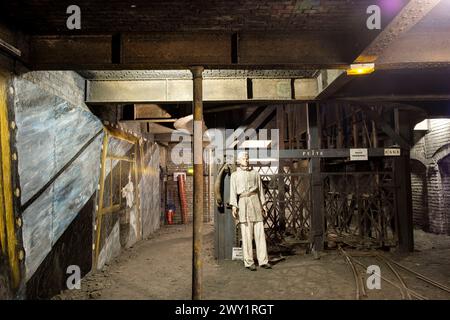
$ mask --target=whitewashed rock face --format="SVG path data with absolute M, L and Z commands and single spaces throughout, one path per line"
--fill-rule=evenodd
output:
M 16 135 L 18 158 L 18 171 L 20 178 L 21 204 L 26 206 L 23 216 L 23 241 L 26 254 L 25 258 L 26 280 L 30 279 L 50 252 L 55 244 L 96 191 L 99 183 L 103 134 L 101 121 L 91 113 L 85 104 L 79 99 L 70 99 L 67 94 L 58 93 L 53 82 L 51 89 L 47 88 L 45 73 L 36 74 L 32 73 L 14 79 L 15 94 L 14 101 L 14 109 L 17 126 Z M 155 146 L 148 151 L 144 161 L 145 169 L 138 183 L 133 182 L 132 192 L 127 192 L 127 210 L 130 210 L 130 228 L 128 245 L 135 243 L 141 231 L 145 237 L 159 228 L 160 210 L 160 194 L 152 190 L 159 190 L 159 149 Z M 117 223 L 108 234 L 101 249 L 99 259 L 99 268 L 120 253 L 120 224 Z M 108 145 L 108 156 L 125 156 L 135 146 L 127 142 L 110 137 Z M 119 164 L 118 160 L 106 163 L 105 177 Z M 139 188 L 139 204 L 142 222 L 138 223 L 135 188 Z M 137 230 L 141 224 L 142 230 Z
M 159 149 L 155 144 L 148 152 L 144 161 L 145 170 L 143 170 L 143 174 L 139 183 L 142 220 L 143 236 L 145 238 L 155 231 L 160 228 L 160 203 L 161 201 L 159 192 L 155 192 L 152 190 L 160 190 Z
M 53 94 L 23 77 L 16 77 L 14 81 L 15 92 L 14 101 L 14 110 L 17 127 L 16 136 L 21 194 L 21 205 L 29 203 L 23 214 L 23 238 L 26 255 L 25 263 L 26 269 L 26 279 L 29 280 L 54 245 L 96 190 L 99 179 L 99 167 L 103 134 L 101 122 L 84 105 L 76 105 Z
M 118 221 L 114 226 L 111 232 L 108 236 L 99 254 L 98 261 L 97 269 L 102 269 L 105 264 L 110 261 L 115 257 L 119 255 L 121 250 L 120 237 L 120 225 Z

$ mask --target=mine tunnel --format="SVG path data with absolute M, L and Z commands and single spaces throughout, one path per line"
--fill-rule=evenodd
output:
M 393 0 L 389 1 L 168 1 L 80 1 L 74 6 L 48 1 L 4 2 L 0 3 L 0 299 L 431 299 L 450 299 L 450 1 Z M 248 265 L 247 248 L 261 250 L 260 240 L 248 240 L 243 226 L 260 224 L 268 259 L 255 256 L 253 265 Z M 383 285 L 381 290 L 367 289 L 368 265 L 379 265 Z M 245 176 L 259 188 L 240 193 L 235 185 Z M 241 212 L 262 214 L 262 221 L 242 222 Z M 246 154 L 249 164 L 239 163 Z

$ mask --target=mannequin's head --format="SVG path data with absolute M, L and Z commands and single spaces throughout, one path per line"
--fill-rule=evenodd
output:
M 248 152 L 244 151 L 242 152 L 240 152 L 238 156 L 238 163 L 241 167 L 246 168 L 249 166 L 249 156 Z

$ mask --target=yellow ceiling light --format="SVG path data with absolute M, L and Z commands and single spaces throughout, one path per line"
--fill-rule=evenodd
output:
M 352 64 L 348 70 L 347 68 L 347 75 L 351 76 L 360 75 L 365 75 L 373 73 L 375 70 L 375 65 L 372 63 L 368 64 Z

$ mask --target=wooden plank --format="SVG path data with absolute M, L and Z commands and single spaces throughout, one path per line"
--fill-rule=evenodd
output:
M 107 158 L 112 160 L 116 160 L 130 162 L 134 163 L 135 161 L 135 159 L 133 159 L 123 156 L 118 156 L 108 155 Z
M 137 231 L 137 241 L 141 240 L 142 238 L 142 216 L 140 206 L 140 200 L 138 184 L 139 184 L 138 164 L 138 142 L 136 142 L 134 146 L 134 158 L 133 169 L 135 181 L 135 203 L 137 214 L 137 227 L 136 225 Z M 140 166 L 142 164 L 140 163 L 139 163 Z
M 157 104 L 135 104 L 134 107 L 134 119 L 142 119 L 161 118 L 171 118 L 171 115 Z
M 18 252 L 17 251 L 16 226 L 15 215 L 13 205 L 14 200 L 13 197 L 11 158 L 10 139 L 8 112 L 8 104 L 7 91 L 8 77 L 5 73 L 0 73 L 0 136 L 1 158 L 0 157 L 1 171 L 0 183 L 2 186 L 2 196 L 1 194 L 3 208 L 0 214 L 3 216 L 1 220 L 2 225 L 0 231 L 0 238 L 2 239 L 3 247 L 6 245 L 6 250 L 9 264 L 12 287 L 16 290 L 19 286 L 21 281 L 21 276 Z
M 276 107 L 276 127 L 279 131 L 279 150 L 283 150 L 286 149 L 285 146 L 285 142 L 286 138 L 285 135 L 285 131 L 286 127 L 285 126 L 286 120 L 284 108 L 285 108 L 284 105 L 280 105 Z
M 286 229 L 286 220 L 285 193 L 285 182 L 283 176 L 278 176 L 277 183 L 277 198 L 273 200 L 276 201 L 276 206 L 275 206 L 278 211 L 278 225 L 276 228 L 278 232 L 283 233 Z M 280 105 L 276 107 L 276 127 L 279 131 L 279 151 L 284 150 L 286 146 L 286 129 L 287 119 L 285 110 L 288 106 Z M 284 173 L 284 165 L 287 163 L 281 159 L 280 159 L 278 167 L 278 173 Z
M 401 136 L 401 135 L 394 131 L 394 130 L 378 113 L 374 111 L 369 108 L 365 108 L 364 107 L 363 112 L 369 116 L 369 118 L 379 125 L 383 132 L 385 133 L 395 142 L 401 147 L 406 150 L 412 149 L 410 143 Z
M 108 150 L 108 143 L 109 135 L 106 131 L 103 138 L 102 151 L 101 162 L 100 185 L 99 196 L 98 209 L 96 213 L 96 238 L 95 245 L 94 250 L 95 248 L 94 265 L 96 269 L 98 265 L 98 259 L 100 251 L 100 241 L 102 222 L 103 217 L 102 212 L 103 205 L 104 201 L 104 183 L 106 172 L 106 158 Z
M 325 213 L 323 193 L 323 186 L 321 174 L 321 163 L 320 158 L 311 158 L 309 162 L 309 173 L 311 173 L 311 196 L 312 200 L 311 217 L 310 240 L 313 250 L 313 252 L 323 251 L 324 249 Z M 318 121 L 319 117 L 317 104 L 312 103 L 307 105 L 308 121 L 309 148 L 311 149 L 315 148 L 320 149 L 320 143 L 318 125 Z

